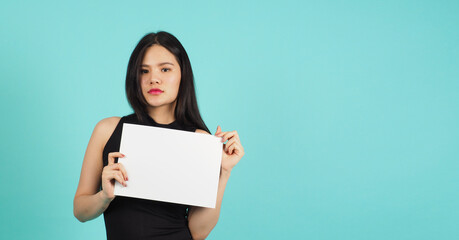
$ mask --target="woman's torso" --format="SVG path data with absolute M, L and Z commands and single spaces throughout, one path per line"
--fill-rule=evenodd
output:
M 108 240 L 121 239 L 191 239 L 191 235 L 188 228 L 187 215 L 187 205 L 178 204 L 149 200 L 126 197 L 120 196 L 116 196 L 104 213 L 104 217 Z M 119 152 L 123 123 L 140 124 L 135 113 L 122 117 L 107 142 L 103 150 L 103 164 L 105 167 L 108 163 L 108 152 Z M 181 125 L 176 121 L 170 124 L 158 124 L 149 116 L 145 125 L 181 130 L 190 131 L 194 132 L 196 129 L 192 127 L 185 127 Z

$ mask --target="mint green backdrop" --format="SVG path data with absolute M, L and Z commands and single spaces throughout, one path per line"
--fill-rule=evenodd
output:
M 213 133 L 218 123 L 226 130 L 237 130 L 247 153 L 233 171 L 225 193 L 220 219 L 208 239 L 382 239 L 459 239 L 459 124 L 459 1 L 387 1 L 223 1 L 219 2 L 193 1 L 10 1 L 2 3 L 0 10 L 1 146 L 0 239 L 105 239 L 103 217 L 81 224 L 73 215 L 73 200 L 86 147 L 94 126 L 102 118 L 131 114 L 124 92 L 124 81 L 128 58 L 138 40 L 148 32 L 162 30 L 174 33 L 188 51 L 195 74 L 199 106 L 205 121 Z

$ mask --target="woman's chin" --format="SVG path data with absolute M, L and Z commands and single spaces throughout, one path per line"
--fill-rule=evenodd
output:
M 168 106 L 172 105 L 172 103 L 156 102 L 148 102 L 148 107 L 151 108 L 155 108 Z

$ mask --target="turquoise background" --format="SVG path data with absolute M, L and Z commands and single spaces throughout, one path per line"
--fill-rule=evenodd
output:
M 247 153 L 233 171 L 225 193 L 220 220 L 208 239 L 459 239 L 459 124 L 459 1 L 385 1 L 208 1 L 11 1 L 2 3 L 0 9 L 1 148 L 0 239 L 105 239 L 103 217 L 81 224 L 73 215 L 73 199 L 77 186 L 83 158 L 93 128 L 102 118 L 131 114 L 125 95 L 124 84 L 128 59 L 137 42 L 148 32 L 163 30 L 173 33 L 182 43 L 189 54 L 195 75 L 199 106 L 205 121 L 213 133 L 219 123 L 225 130 L 237 130 Z

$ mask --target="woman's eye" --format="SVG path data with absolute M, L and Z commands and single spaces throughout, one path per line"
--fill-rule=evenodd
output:
M 171 70 L 168 68 L 164 68 L 160 70 L 163 72 L 167 72 Z

